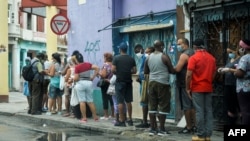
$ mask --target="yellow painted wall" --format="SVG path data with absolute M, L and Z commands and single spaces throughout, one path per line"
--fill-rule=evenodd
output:
M 0 35 L 0 45 L 4 45 L 6 48 L 7 49 L 6 52 L 1 52 L 0 55 L 0 96 L 7 95 L 9 95 L 8 88 L 8 1 L 6 0 L 0 0 Z M 9 101 L 4 101 L 7 102 Z
M 53 53 L 57 52 L 57 35 L 52 31 L 50 26 L 50 22 L 54 15 L 55 15 L 59 12 L 57 12 L 57 8 L 54 6 L 47 6 L 46 9 L 47 16 L 46 14 L 47 20 L 46 24 L 47 32 L 47 38 L 46 36 L 47 42 L 47 52 L 48 58 L 51 62 L 51 57 Z

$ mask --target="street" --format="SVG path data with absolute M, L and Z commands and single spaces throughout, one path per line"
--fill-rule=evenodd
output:
M 10 116 L 0 116 L 0 140 L 3 141 L 77 141 L 82 141 L 86 140 L 91 141 L 100 141 L 98 140 L 107 141 L 131 141 L 135 140 L 140 141 L 140 140 L 130 137 L 121 136 L 113 134 L 101 133 L 102 132 L 88 131 L 83 129 L 73 128 L 69 128 L 63 127 L 64 125 L 53 126 L 45 124 L 31 122 L 29 123 L 30 120 L 24 120 L 20 118 L 16 118 L 15 116 L 8 117 Z

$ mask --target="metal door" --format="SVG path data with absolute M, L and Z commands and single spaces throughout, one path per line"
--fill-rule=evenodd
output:
M 250 12 L 249 3 L 245 3 L 247 4 L 236 5 L 207 10 L 193 11 L 193 16 L 191 19 L 191 33 L 193 40 L 197 38 L 204 39 L 209 52 L 216 58 L 217 68 L 225 65 L 227 57 L 226 52 L 226 48 L 231 45 L 236 45 L 237 47 L 240 40 L 245 38 L 250 39 Z M 213 106 L 213 110 L 216 126 L 220 131 L 222 125 L 224 124 L 226 115 L 225 109 L 223 105 L 225 104 L 224 100 L 223 85 L 223 77 L 221 74 L 217 74 L 214 83 Z

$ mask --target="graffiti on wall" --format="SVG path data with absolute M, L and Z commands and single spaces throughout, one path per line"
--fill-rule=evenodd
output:
M 100 40 L 95 40 L 97 41 L 91 42 L 87 41 L 84 49 L 84 59 L 89 62 L 96 65 L 101 66 L 102 64 L 102 59 L 99 55 L 98 57 L 98 52 L 100 52 Z

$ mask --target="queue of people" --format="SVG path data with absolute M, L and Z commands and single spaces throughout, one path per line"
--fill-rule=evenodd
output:
M 158 135 L 163 136 L 171 133 L 165 126 L 166 117 L 170 112 L 170 101 L 171 97 L 170 84 L 170 74 L 176 75 L 177 79 L 176 83 L 180 99 L 180 103 L 186 120 L 186 126 L 178 133 L 183 134 L 195 134 L 192 138 L 193 141 L 210 141 L 213 130 L 212 98 L 213 88 L 213 80 L 217 71 L 225 76 L 224 85 L 225 100 L 228 118 L 228 124 L 238 124 L 236 119 L 241 118 L 241 124 L 248 125 L 250 122 L 250 109 L 248 105 L 250 88 L 250 40 L 240 40 L 239 47 L 231 46 L 227 48 L 228 58 L 228 62 L 224 67 L 216 68 L 216 59 L 208 52 L 202 39 L 196 39 L 193 43 L 193 49 L 190 48 L 188 39 L 184 38 L 177 39 L 177 48 L 180 53 L 177 65 L 173 67 L 170 57 L 163 51 L 165 47 L 164 42 L 155 39 L 153 46 L 145 49 L 138 43 L 134 48 L 134 52 L 140 60 L 140 68 L 137 81 L 139 82 L 140 88 L 139 92 L 141 99 L 140 103 L 142 107 L 142 123 L 134 127 L 140 128 L 150 128 L 149 135 Z M 77 117 L 81 123 L 87 123 L 88 113 L 90 112 L 94 121 L 115 119 L 114 126 L 125 127 L 126 125 L 133 126 L 132 109 L 133 95 L 132 74 L 136 74 L 137 71 L 135 59 L 127 54 L 128 44 L 122 41 L 118 47 L 120 55 L 115 56 L 107 52 L 103 54 L 104 62 L 101 68 L 94 64 L 84 61 L 83 57 L 79 51 L 74 51 L 63 65 L 59 53 L 52 53 L 52 61 L 50 64 L 47 56 L 41 53 L 37 54 L 33 54 L 32 59 L 26 59 L 28 64 L 35 62 L 32 69 L 37 72 L 33 80 L 28 83 L 29 87 L 29 94 L 27 97 L 29 105 L 28 114 L 39 115 L 46 110 L 46 115 L 50 116 L 56 112 L 61 115 L 62 113 L 62 96 L 65 95 L 65 104 L 66 112 L 61 116 L 68 117 L 76 117 L 77 113 L 81 115 Z M 97 116 L 96 109 L 93 99 L 93 80 L 97 77 L 102 78 L 103 83 L 100 87 L 102 93 L 103 111 L 104 115 L 100 118 Z M 79 109 L 74 108 L 77 106 L 71 106 L 70 102 L 72 92 L 78 97 Z M 65 83 L 64 90 L 59 89 L 60 75 L 64 75 Z M 110 85 L 115 86 L 115 93 L 110 96 L 107 92 Z M 160 121 L 158 126 L 156 118 Z M 149 122 L 147 121 L 149 115 Z

